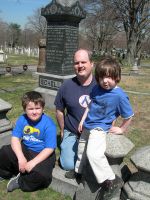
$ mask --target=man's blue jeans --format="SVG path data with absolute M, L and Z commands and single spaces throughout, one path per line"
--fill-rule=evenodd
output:
M 72 170 L 74 169 L 77 158 L 78 139 L 77 137 L 78 136 L 73 133 L 65 129 L 64 132 L 64 134 L 62 142 L 60 146 L 61 150 L 60 155 L 60 161 L 61 165 L 64 170 Z

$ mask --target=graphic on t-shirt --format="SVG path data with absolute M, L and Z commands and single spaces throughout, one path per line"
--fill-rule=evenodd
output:
M 79 99 L 79 103 L 82 107 L 86 108 L 90 102 L 91 101 L 89 95 L 82 95 Z
M 23 131 L 25 135 L 26 134 L 30 134 L 28 135 L 35 133 L 39 135 L 40 134 L 40 130 L 35 128 L 31 126 L 25 126 Z

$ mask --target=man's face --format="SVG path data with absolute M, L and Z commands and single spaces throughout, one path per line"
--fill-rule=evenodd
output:
M 76 52 L 74 58 L 74 69 L 77 76 L 78 77 L 82 77 L 86 78 L 89 77 L 89 76 L 92 72 L 93 66 L 93 62 L 90 61 L 88 55 L 88 53 L 84 50 L 80 50 Z

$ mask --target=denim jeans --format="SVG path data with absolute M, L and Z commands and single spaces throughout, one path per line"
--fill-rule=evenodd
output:
M 60 146 L 61 150 L 60 155 L 60 161 L 61 165 L 64 170 L 72 170 L 74 169 L 77 158 L 78 139 L 76 134 L 73 133 L 65 129 L 64 132 L 64 134 L 62 142 Z

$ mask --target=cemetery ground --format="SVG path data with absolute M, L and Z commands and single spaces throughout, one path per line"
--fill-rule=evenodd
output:
M 28 66 L 28 64 L 32 65 L 37 64 L 38 60 L 38 58 L 36 57 L 29 57 L 26 55 L 22 55 L 8 54 L 8 57 L 6 62 L 2 63 L 0 63 L 0 67 L 5 67 L 6 65 L 15 66 L 13 67 L 20 65 L 27 64 Z
M 150 100 L 150 81 L 149 83 L 150 68 L 145 68 L 141 67 L 139 71 L 140 75 L 135 74 L 130 76 L 126 69 L 125 74 L 126 75 L 122 75 L 122 79 L 120 85 L 128 93 L 135 115 L 131 125 L 126 135 L 135 145 L 134 149 L 132 150 L 124 160 L 133 172 L 136 170 L 134 166 L 129 159 L 131 155 L 138 148 L 143 146 L 150 145 L 150 139 L 149 135 L 150 125 L 150 108 L 149 104 Z M 32 90 L 38 86 L 38 80 L 28 73 L 23 73 L 25 74 L 21 74 L 9 77 L 5 76 L 0 76 L 0 98 L 12 104 L 12 109 L 8 112 L 7 116 L 11 121 L 14 124 L 19 115 L 23 112 L 21 105 L 21 101 L 20 99 L 23 93 L 27 91 Z M 0 200 L 6 199 L 4 200 L 24 199 L 29 200 L 33 199 L 40 200 L 44 199 L 51 200 L 67 200 L 72 199 L 56 192 L 55 192 L 49 188 L 43 190 L 30 193 L 26 193 L 16 189 L 13 193 L 6 193 L 6 186 L 8 181 L 3 181 L 0 185 Z M 45 112 L 53 118 L 56 123 L 55 116 L 55 110 L 51 110 L 46 108 Z M 59 143 L 56 151 L 57 155 L 57 159 L 59 156 Z

